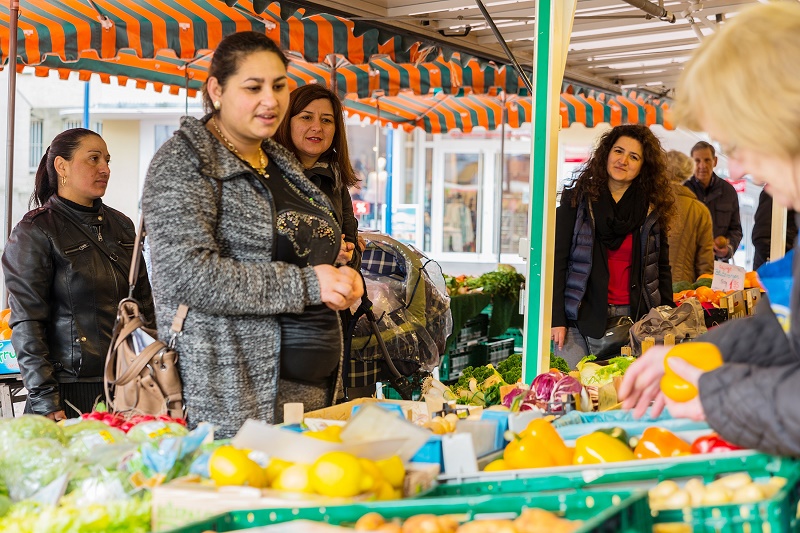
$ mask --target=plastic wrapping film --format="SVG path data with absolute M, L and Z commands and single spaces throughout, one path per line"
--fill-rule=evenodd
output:
M 430 371 L 439 364 L 440 354 L 444 353 L 446 340 L 452 330 L 452 319 L 449 299 L 439 265 L 411 247 L 381 235 L 364 234 L 368 245 L 362 257 L 362 272 L 381 335 L 392 361 L 402 374 L 410 375 L 419 370 Z M 355 325 L 351 354 L 354 359 L 364 361 L 379 361 L 384 357 L 367 316 L 362 316 Z

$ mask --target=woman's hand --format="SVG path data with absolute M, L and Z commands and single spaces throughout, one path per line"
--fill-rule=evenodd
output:
M 688 418 L 697 421 L 704 421 L 706 417 L 704 411 L 699 394 L 694 398 L 686 402 L 676 402 L 666 397 L 666 406 L 670 414 L 675 418 Z M 684 360 L 677 357 L 672 357 L 668 361 L 671 370 L 679 376 L 699 390 L 699 378 L 705 372 Z
M 322 302 L 335 311 L 339 311 L 350 308 L 363 294 L 363 283 L 358 272 L 351 268 L 344 266 L 336 268 L 330 265 L 316 265 L 314 269 L 319 281 Z
M 345 241 L 345 236 L 346 235 L 342 234 L 341 248 L 336 260 L 336 265 L 346 265 L 352 260 L 355 247 L 356 246 L 352 243 Z
M 56 422 L 63 420 L 65 420 L 67 417 L 64 410 L 59 410 L 61 411 L 57 411 L 46 414 L 45 416 L 50 419 Z
M 651 417 L 655 418 L 661 413 L 665 405 L 665 398 L 660 389 L 660 381 L 664 373 L 664 358 L 671 347 L 659 346 L 654 346 L 628 368 L 625 374 L 618 395 L 623 402 L 622 409 L 634 409 L 634 417 L 639 418 L 643 415 L 653 401 Z
M 565 341 L 567 327 L 551 327 L 551 338 L 554 342 L 556 346 L 559 350 L 563 348 L 564 341 Z

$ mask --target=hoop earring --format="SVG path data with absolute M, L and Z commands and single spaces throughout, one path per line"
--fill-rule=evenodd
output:
M 213 106 L 215 110 L 219 111 L 221 104 L 219 100 L 217 100 L 213 102 Z
M 66 186 L 66 182 L 67 180 L 65 175 L 64 175 L 60 177 L 62 186 Z

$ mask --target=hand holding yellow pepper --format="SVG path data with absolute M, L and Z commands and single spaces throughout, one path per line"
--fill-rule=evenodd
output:
M 696 367 L 704 371 L 714 370 L 723 364 L 722 354 L 714 344 L 702 342 L 679 343 L 669 351 L 664 359 L 664 365 L 665 373 L 661 380 L 660 385 L 662 391 L 667 397 L 676 402 L 686 402 L 696 397 L 699 392 L 696 387 L 676 374 L 669 365 L 670 358 L 675 357 L 681 358 Z

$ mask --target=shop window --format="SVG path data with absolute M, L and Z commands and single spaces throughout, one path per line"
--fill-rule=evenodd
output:
M 481 203 L 481 194 L 482 158 L 481 154 L 471 153 L 444 153 L 444 210 L 442 236 L 443 252 L 475 252 L 480 249 Z
M 30 141 L 29 164 L 29 168 L 33 171 L 37 170 L 44 152 L 43 141 L 43 131 L 44 121 L 40 119 L 32 119 L 30 125 Z
M 70 129 L 79 128 L 83 128 L 83 120 L 65 120 L 63 123 L 63 131 Z M 98 121 L 90 123 L 90 129 L 99 135 L 103 134 L 102 122 Z
M 501 253 L 518 253 L 520 239 L 528 236 L 528 215 L 530 199 L 530 154 L 507 154 L 504 158 L 502 193 L 501 232 L 500 238 L 501 246 Z

